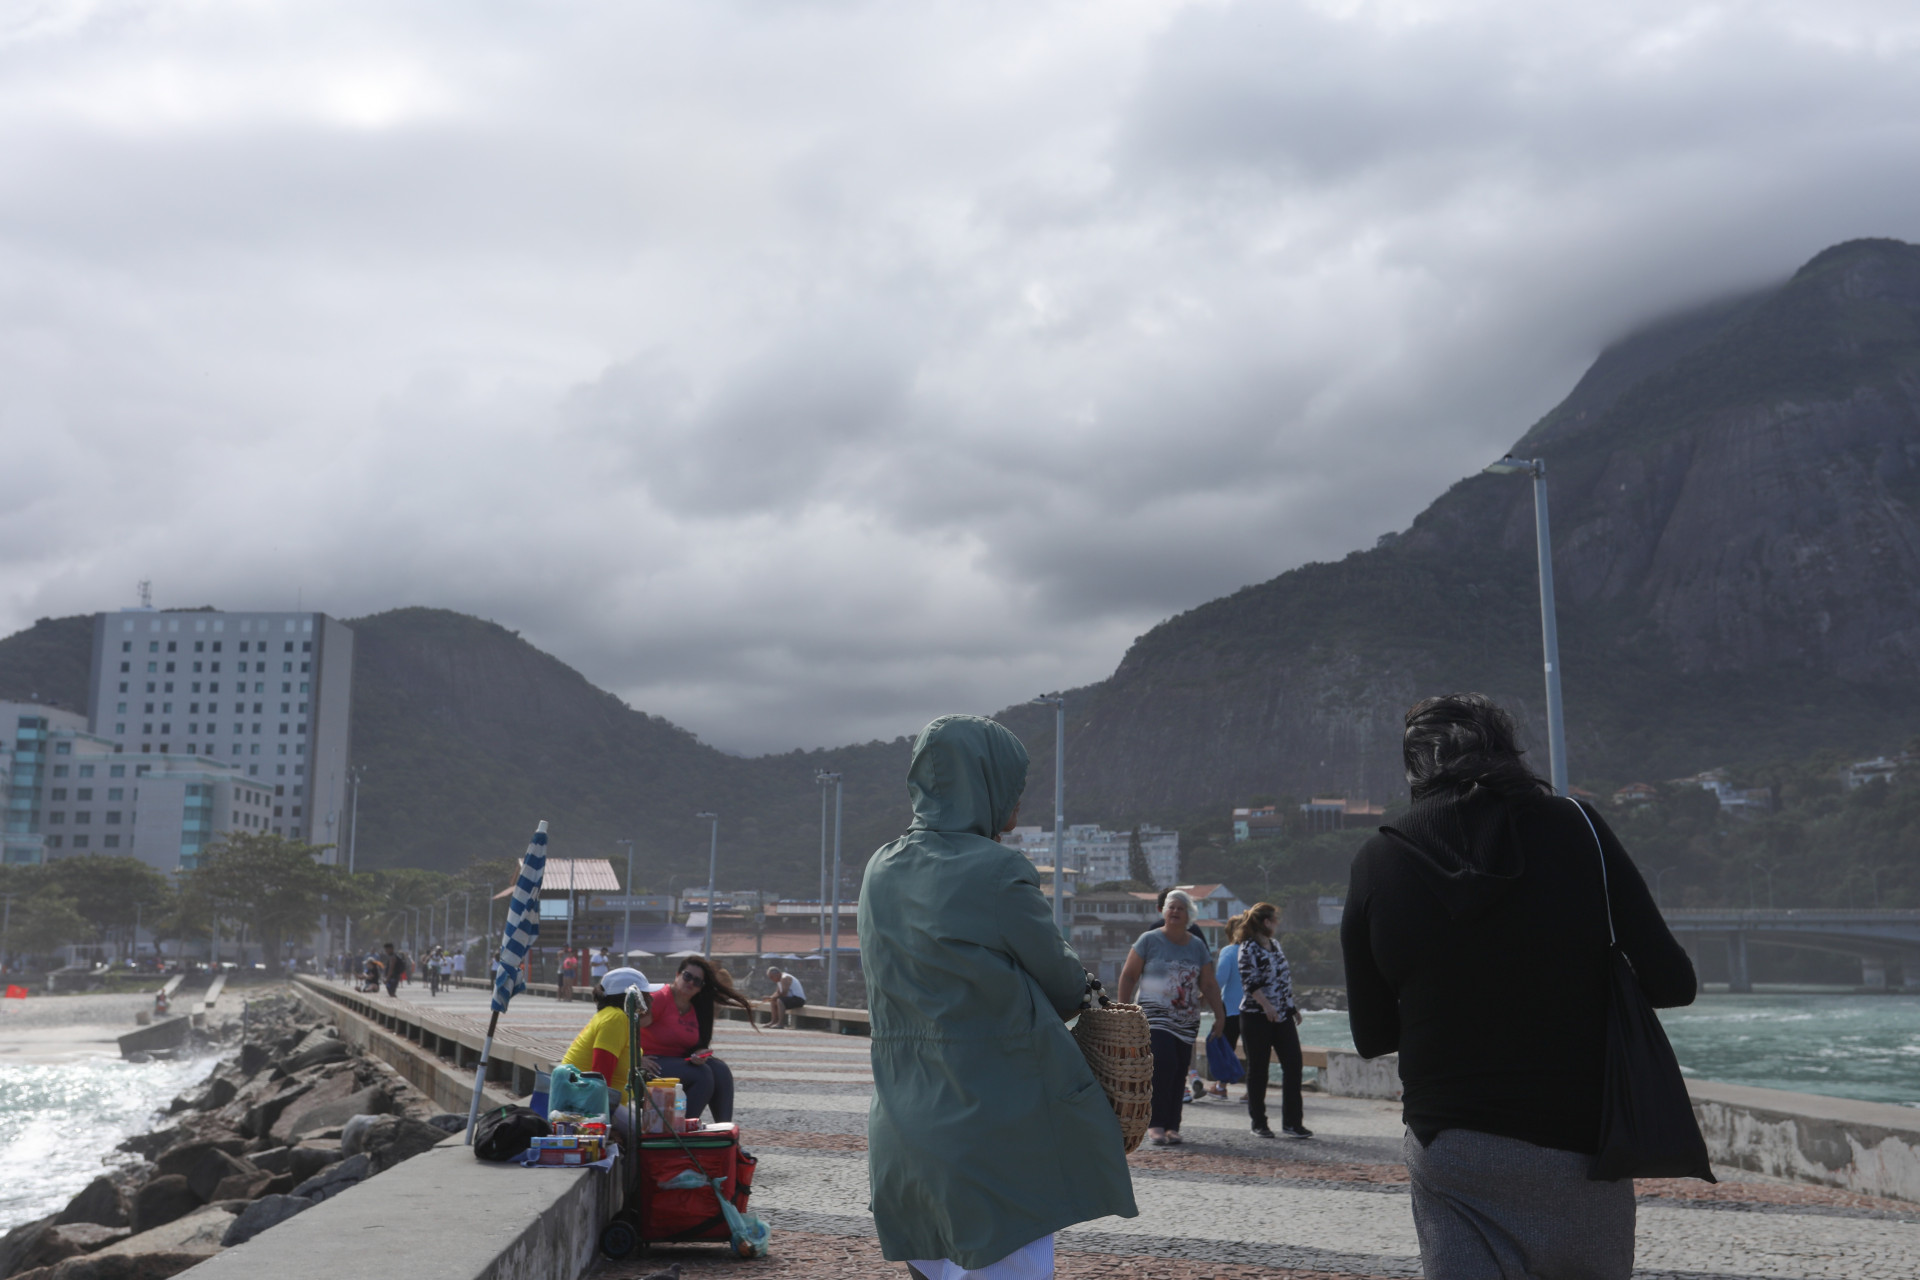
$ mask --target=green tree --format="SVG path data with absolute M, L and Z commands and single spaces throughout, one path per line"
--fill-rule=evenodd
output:
M 1152 875 L 1140 836 L 1140 828 L 1137 822 L 1131 830 L 1129 839 L 1128 862 L 1128 875 L 1131 880 L 1150 885 L 1154 883 Z
M 7 946 L 13 953 L 32 955 L 48 954 L 69 943 L 85 941 L 89 936 L 89 927 L 72 900 L 49 890 L 43 890 L 33 896 L 13 903 Z
M 210 918 L 238 923 L 243 939 L 248 929 L 260 938 L 270 965 L 279 959 L 286 939 L 316 929 L 322 911 L 343 877 L 315 860 L 322 848 L 276 835 L 248 832 L 228 832 L 202 854 L 193 870 L 184 874 L 185 893 L 204 906 Z
M 117 938 L 124 953 L 130 945 L 136 923 L 157 923 L 170 902 L 174 889 L 165 875 L 135 857 L 90 854 L 53 860 L 45 868 L 45 881 L 56 894 L 69 899 L 90 930 L 90 939 Z

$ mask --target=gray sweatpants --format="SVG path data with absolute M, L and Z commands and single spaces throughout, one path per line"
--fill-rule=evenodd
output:
M 1635 1201 L 1631 1178 L 1607 1183 L 1587 1180 L 1592 1157 L 1469 1130 L 1444 1130 L 1424 1149 L 1410 1131 L 1403 1140 L 1414 1215 L 1426 1280 L 1628 1280 L 1634 1257 Z

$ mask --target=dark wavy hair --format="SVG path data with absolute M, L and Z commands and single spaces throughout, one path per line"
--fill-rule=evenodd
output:
M 1481 693 L 1455 693 L 1421 700 L 1406 711 L 1402 759 L 1413 799 L 1417 800 L 1436 795 L 1467 792 L 1478 785 L 1507 797 L 1551 793 L 1550 785 L 1530 770 L 1522 760 L 1523 750 L 1517 745 L 1515 722 L 1510 714 Z

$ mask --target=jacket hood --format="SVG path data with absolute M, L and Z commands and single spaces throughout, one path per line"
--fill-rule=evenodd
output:
M 1515 884 L 1525 868 L 1525 859 L 1512 819 L 1514 801 L 1477 785 L 1461 794 L 1429 797 L 1418 801 L 1392 825 L 1379 829 L 1397 841 L 1414 865 L 1423 882 L 1437 895 L 1455 921 L 1472 919 L 1496 903 Z
M 967 715 L 951 715 L 936 719 L 925 728 L 915 742 L 907 780 L 914 814 L 912 830 L 977 834 L 992 840 L 1008 824 L 1024 790 L 1029 759 L 1026 749 L 1013 733 L 993 720 Z

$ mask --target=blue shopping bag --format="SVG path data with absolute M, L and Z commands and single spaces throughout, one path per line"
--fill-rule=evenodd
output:
M 1211 1037 L 1206 1040 L 1209 1072 L 1212 1079 L 1221 1084 L 1239 1083 L 1246 1078 L 1246 1071 L 1231 1045 L 1222 1037 Z

